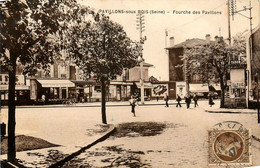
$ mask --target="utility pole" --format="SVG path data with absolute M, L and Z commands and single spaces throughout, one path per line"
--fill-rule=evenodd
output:
M 231 35 L 230 20 L 230 0 L 228 0 L 227 4 L 228 8 L 227 6 L 228 18 L 228 35 L 229 45 L 231 45 Z M 231 10 L 233 5 L 233 0 L 231 0 Z
M 239 10 L 237 10 L 236 11 L 235 6 L 233 6 L 233 8 L 232 7 L 231 5 L 232 10 L 233 9 L 232 14 L 233 18 L 235 14 L 238 14 L 250 20 L 250 28 L 249 45 L 249 50 L 250 48 L 249 55 L 249 60 L 250 66 L 248 70 L 248 81 L 249 79 L 250 80 L 253 74 L 252 73 L 252 68 L 251 64 L 252 58 L 252 42 L 253 44 L 252 39 L 252 9 L 253 7 L 251 5 L 251 0 L 250 0 L 249 5 L 249 7 L 244 6 L 243 9 Z M 247 94 L 248 98 L 247 96 L 247 106 L 249 103 L 249 91 L 251 86 L 249 86 L 249 84 L 248 83 L 247 90 L 248 88 Z M 249 17 L 241 13 L 241 12 L 246 11 L 249 10 Z M 233 3 L 234 4 L 230 4 L 232 5 L 237 5 Z M 259 114 L 259 110 L 258 108 L 258 112 Z M 249 83 L 251 81 L 247 82 Z M 234 1 L 236 0 L 232 0 Z
M 146 41 L 146 35 L 143 39 L 142 35 L 142 31 L 143 32 L 145 31 L 144 27 L 145 29 L 144 23 L 145 25 L 144 21 L 144 17 L 143 13 L 139 13 L 138 15 L 137 13 L 137 29 L 139 29 L 140 35 L 140 42 L 141 46 L 140 50 L 141 54 L 139 59 L 138 57 L 138 60 L 140 64 L 140 77 L 141 93 L 141 104 L 144 104 L 144 80 L 143 67 L 144 63 L 143 54 L 143 46 L 145 39 Z
M 258 123 L 260 123 L 260 116 L 259 103 L 259 91 L 258 78 L 258 73 L 256 73 L 255 78 L 256 85 L 257 97 L 257 104 L 258 118 Z

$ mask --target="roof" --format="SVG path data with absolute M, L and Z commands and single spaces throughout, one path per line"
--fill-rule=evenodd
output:
M 155 66 L 146 62 L 144 62 L 143 66 L 148 67 L 152 67 Z M 136 65 L 139 66 L 139 65 L 140 64 Z
M 189 48 L 193 47 L 197 45 L 201 45 L 206 44 L 206 40 L 197 38 L 192 38 L 194 39 L 188 39 L 185 41 L 181 43 L 177 44 L 173 46 L 167 47 L 166 49 L 182 48 L 188 47 Z

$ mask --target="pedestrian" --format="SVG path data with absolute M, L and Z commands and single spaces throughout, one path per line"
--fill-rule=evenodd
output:
M 156 97 L 157 101 L 158 103 L 159 97 L 158 93 Z
M 182 99 L 181 98 L 178 94 L 177 97 L 176 101 L 178 102 L 176 106 L 176 107 L 180 106 L 178 107 L 182 107 L 180 103 Z
M 132 108 L 131 109 L 132 114 L 133 112 L 134 118 L 136 116 L 135 113 L 136 100 L 133 95 L 132 97 L 131 95 L 130 104 Z
M 185 97 L 185 102 L 188 110 L 190 108 L 191 98 L 189 94 L 188 93 Z
M 198 103 L 198 97 L 196 93 L 195 93 L 193 97 L 194 105 L 194 107 L 197 107 L 198 105 L 197 101 Z
M 42 98 L 43 105 L 44 103 L 45 105 L 46 97 L 43 93 Z
M 211 106 L 215 104 L 213 101 L 213 97 L 211 93 L 210 92 L 208 97 L 209 99 L 209 103 L 210 107 L 213 107 Z
M 167 94 L 168 93 L 165 93 L 164 98 L 165 104 L 166 102 L 165 107 L 169 107 L 168 100 L 169 102 L 169 98 Z

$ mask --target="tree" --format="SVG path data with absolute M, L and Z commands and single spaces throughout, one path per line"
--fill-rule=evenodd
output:
M 133 67 L 137 64 L 138 50 L 138 44 L 132 41 L 127 36 L 122 26 L 110 20 L 107 16 L 96 13 L 92 13 L 94 20 L 86 22 L 80 25 L 75 25 L 70 27 L 69 34 L 71 35 L 67 35 L 70 47 L 68 47 L 69 55 L 70 59 L 83 71 L 83 75 L 87 78 L 91 75 L 94 75 L 97 80 L 101 85 L 102 101 L 102 107 L 101 111 L 102 117 L 102 123 L 107 124 L 106 115 L 106 111 L 105 106 L 106 102 L 105 99 L 107 90 L 110 80 L 116 79 L 117 75 L 121 75 L 124 68 L 129 68 Z
M 1 19 L 0 26 L 1 30 L 0 35 L 1 47 L 0 45 L 1 63 L 1 68 L 8 72 L 9 76 L 8 117 L 8 151 L 7 160 L 14 163 L 16 158 L 15 135 L 15 123 L 16 125 L 15 116 L 15 82 L 17 63 L 24 65 L 24 74 L 33 74 L 40 68 L 48 68 L 48 63 L 53 63 L 56 58 L 60 56 L 59 52 L 60 48 L 58 39 L 56 33 L 59 29 L 60 22 L 62 22 L 66 16 L 60 7 L 72 6 L 70 5 L 75 4 L 75 0 L 69 0 L 65 1 L 61 0 L 52 1 L 38 0 L 10 0 L 5 3 L 5 8 L 1 12 Z
M 221 102 L 220 106 L 221 108 L 225 107 L 225 91 L 227 87 L 227 81 L 229 78 L 230 69 L 229 65 L 231 60 L 236 56 L 237 56 L 241 53 L 245 53 L 245 44 L 242 35 L 236 35 L 233 39 L 233 45 L 227 45 L 224 40 L 220 38 L 216 41 L 208 43 L 204 45 L 198 45 L 187 50 L 182 58 L 182 59 L 186 61 L 187 69 L 187 74 L 192 75 L 199 75 L 202 82 L 210 84 L 211 83 L 220 83 L 221 93 Z

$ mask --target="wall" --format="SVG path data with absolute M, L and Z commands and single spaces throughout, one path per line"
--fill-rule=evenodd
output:
M 260 29 L 259 29 L 253 34 L 252 38 L 253 42 L 252 53 L 253 51 L 252 60 L 252 75 L 256 74 L 256 73 L 260 74 Z
M 170 49 L 169 52 L 169 80 L 172 81 L 183 81 L 184 79 L 184 75 L 182 67 L 175 67 L 180 64 L 181 66 L 183 63 L 183 62 L 179 56 L 183 55 L 183 48 L 177 48 L 175 49 Z
M 135 68 L 131 68 L 129 71 L 129 81 L 140 81 L 140 67 L 133 67 Z M 149 81 L 149 78 L 148 67 L 143 67 L 144 77 L 144 81 Z

